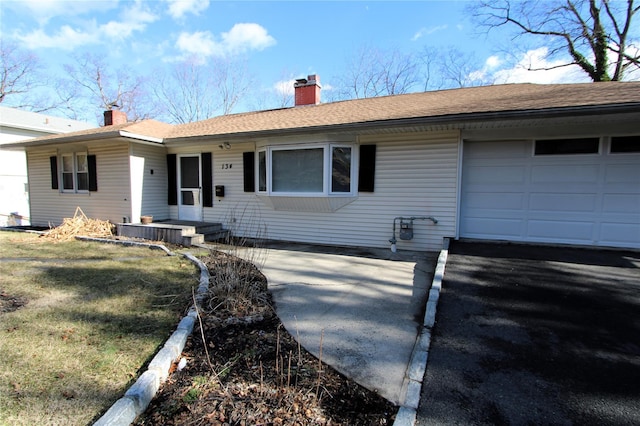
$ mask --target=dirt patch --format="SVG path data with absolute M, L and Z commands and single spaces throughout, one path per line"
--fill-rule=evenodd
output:
M 187 361 L 185 368 L 172 373 L 146 412 L 136 421 L 137 425 L 163 424 L 264 425 L 388 425 L 393 423 L 398 408 L 377 394 L 366 389 L 337 372 L 310 354 L 285 330 L 273 309 L 265 278 L 255 268 L 223 255 L 217 255 L 206 260 L 216 286 L 212 289 L 201 313 L 202 329 L 197 325 L 182 354 Z M 241 289 L 228 287 L 232 279 L 240 283 Z
M 11 312 L 15 311 L 26 305 L 29 301 L 26 298 L 9 294 L 2 290 L 0 290 L 0 314 Z

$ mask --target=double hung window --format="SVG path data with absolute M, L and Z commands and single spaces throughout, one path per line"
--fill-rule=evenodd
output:
M 295 196 L 328 196 L 351 195 L 355 194 L 354 159 L 354 149 L 350 144 L 324 144 L 304 146 L 278 146 L 266 147 L 258 151 L 256 180 L 258 192 L 272 195 Z
M 51 167 L 52 189 L 57 189 L 63 192 L 78 193 L 93 191 L 97 191 L 97 186 L 95 166 L 95 155 L 89 155 L 85 152 L 76 152 L 74 153 L 65 153 L 61 154 L 57 157 L 50 157 Z

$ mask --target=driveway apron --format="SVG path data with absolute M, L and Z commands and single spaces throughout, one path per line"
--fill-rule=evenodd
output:
M 427 295 L 432 279 L 437 254 L 412 252 L 392 253 L 388 250 L 322 247 L 296 244 L 271 244 L 264 255 L 261 268 L 268 281 L 268 286 L 274 298 L 277 313 L 288 332 L 298 339 L 302 346 L 328 364 L 365 387 L 375 391 L 394 403 L 399 403 L 403 397 L 405 376 L 422 319 Z
M 590 424 L 607 425 L 640 424 L 640 263 L 640 253 L 597 249 L 583 249 L 525 245 L 453 242 L 450 248 L 417 418 L 418 425 L 451 424 Z

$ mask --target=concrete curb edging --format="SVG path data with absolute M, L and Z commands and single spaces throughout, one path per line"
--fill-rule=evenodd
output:
M 440 294 L 448 254 L 449 244 L 449 239 L 445 239 L 438 258 L 430 291 L 428 296 L 422 330 L 415 343 L 410 362 L 405 378 L 406 388 L 406 395 L 394 422 L 394 426 L 414 426 L 416 421 L 417 409 L 419 405 L 423 381 L 427 366 L 429 349 L 431 340 L 431 330 L 435 324 L 436 310 Z
M 190 253 L 184 253 L 183 256 L 197 266 L 200 270 L 199 284 L 195 294 L 195 303 L 181 320 L 173 333 L 165 343 L 163 347 L 154 357 L 148 365 L 147 369 L 129 389 L 125 392 L 124 396 L 115 402 L 104 415 L 95 422 L 93 426 L 128 426 L 141 414 L 145 411 L 161 385 L 168 377 L 171 366 L 180 356 L 188 338 L 193 331 L 198 314 L 197 308 L 205 297 L 208 290 L 210 277 L 206 265 Z M 118 241 L 85 237 L 75 237 L 83 240 L 114 243 L 123 243 L 127 245 L 145 246 L 154 249 L 161 249 L 171 256 L 176 255 L 162 245 Z

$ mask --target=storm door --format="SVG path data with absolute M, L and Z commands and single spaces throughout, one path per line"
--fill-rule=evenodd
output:
M 178 172 L 179 180 L 179 195 L 178 199 L 179 209 L 179 219 L 182 220 L 202 221 L 202 196 L 201 173 L 200 155 L 181 155 L 179 158 L 179 168 Z

